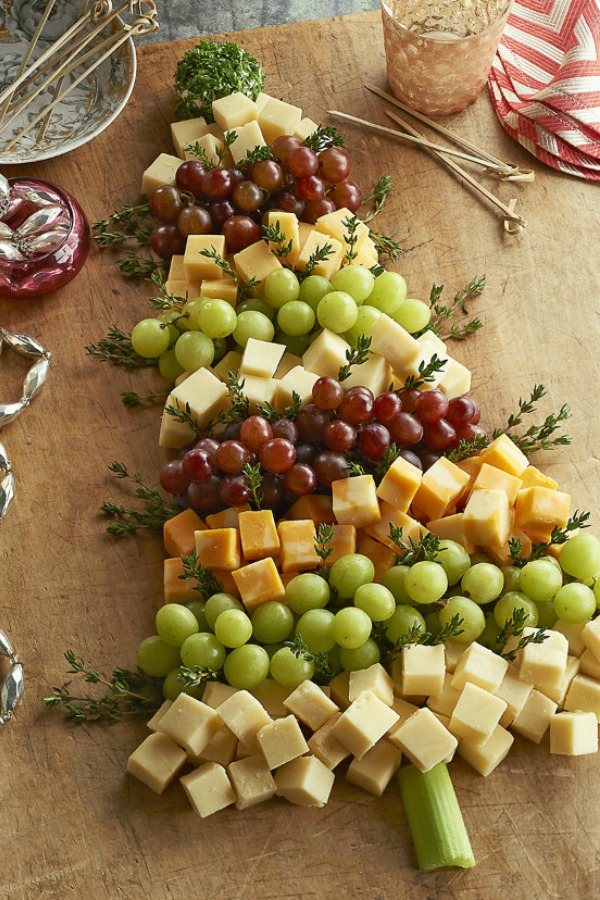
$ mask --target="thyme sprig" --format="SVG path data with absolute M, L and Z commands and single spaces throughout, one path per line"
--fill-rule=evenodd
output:
M 264 146 L 257 146 L 246 151 L 246 155 L 245 159 L 240 161 L 238 164 L 242 170 L 247 169 L 251 164 L 265 160 L 272 160 L 275 158 L 272 150 L 268 144 Z
M 327 653 L 311 651 L 300 634 L 296 634 L 293 639 L 284 642 L 284 647 L 288 647 L 292 652 L 296 658 L 301 658 L 314 664 L 314 680 L 320 683 L 328 683 L 334 675 L 334 669 L 330 658 Z
M 512 430 L 523 424 L 523 416 L 533 414 L 537 408 L 537 404 L 546 394 L 546 390 L 543 384 L 535 384 L 527 399 L 520 398 L 518 404 L 518 412 L 509 415 L 506 427 L 494 429 L 493 439 L 505 433 L 521 450 L 527 456 L 541 449 L 547 450 L 554 447 L 567 445 L 571 444 L 571 438 L 566 434 L 556 434 L 562 423 L 571 417 L 570 407 L 564 403 L 557 413 L 548 415 L 541 424 L 531 425 L 526 431 L 519 433 Z
M 444 340 L 454 339 L 462 340 L 483 327 L 482 322 L 477 318 L 471 320 L 465 324 L 451 326 L 449 331 L 443 332 L 443 323 L 455 317 L 459 311 L 468 314 L 465 308 L 465 303 L 481 294 L 486 284 L 486 275 L 474 277 L 469 283 L 456 293 L 451 303 L 447 305 L 441 302 L 441 296 L 444 289 L 443 285 L 433 285 L 430 292 L 430 302 L 434 315 L 431 321 L 424 331 L 431 330 Z
M 263 501 L 262 480 L 262 475 L 260 462 L 254 465 L 247 463 L 242 470 L 246 480 L 247 489 L 249 494 L 249 502 L 253 509 L 257 510 L 261 510 Z
M 415 540 L 412 536 L 408 536 L 408 541 L 403 540 L 403 528 L 389 521 L 389 528 L 388 537 L 398 549 L 398 562 L 404 565 L 412 565 L 418 561 L 424 560 L 435 561 L 440 551 L 440 540 L 438 536 L 430 532 L 419 531 L 419 539 Z
M 303 280 L 313 273 L 318 264 L 328 259 L 333 252 L 332 244 L 326 243 L 324 245 L 315 247 L 317 248 L 311 253 L 303 270 L 294 269 L 294 271 L 300 281 Z
M 447 359 L 441 359 L 435 352 L 427 363 L 424 359 L 421 361 L 418 368 L 418 375 L 411 375 L 406 378 L 402 386 L 401 390 L 413 389 L 422 387 L 424 383 L 432 383 L 435 379 L 435 375 L 443 370 L 447 363 Z
M 328 126 L 319 125 L 316 130 L 309 135 L 304 139 L 303 144 L 311 149 L 317 154 L 326 149 L 333 146 L 342 148 L 345 147 L 345 140 L 343 136 L 339 134 L 336 127 L 332 125 Z
M 122 668 L 115 669 L 109 679 L 87 665 L 81 657 L 76 656 L 72 649 L 63 653 L 69 665 L 68 674 L 82 677 L 85 683 L 104 686 L 105 691 L 98 696 L 88 693 L 78 696 L 71 692 L 72 679 L 64 682 L 62 686 L 53 688 L 51 694 L 42 700 L 47 709 L 62 708 L 66 717 L 76 723 L 99 722 L 111 725 L 125 717 L 147 718 L 157 710 L 162 702 L 162 697 L 157 683 L 145 674 Z
M 199 687 L 209 682 L 218 680 L 222 670 L 214 670 L 203 666 L 195 665 L 191 667 L 181 666 L 177 679 L 182 682 L 187 687 Z
M 368 359 L 370 355 L 370 349 L 372 337 L 362 334 L 358 338 L 355 348 L 351 348 L 345 352 L 347 363 L 339 368 L 337 379 L 341 383 L 350 376 L 352 367 L 364 364 Z
M 293 240 L 286 241 L 287 235 L 281 229 L 280 220 L 276 220 L 274 224 L 268 225 L 263 225 L 262 230 L 264 239 L 270 242 L 272 250 L 279 259 L 284 261 L 289 255 L 293 248 Z
M 460 439 L 458 446 L 447 454 L 448 459 L 453 462 L 457 462 L 471 457 L 477 454 L 488 446 L 490 439 L 485 435 L 477 435 L 468 440 Z
M 167 262 L 163 260 L 159 260 L 152 257 L 141 256 L 132 250 L 126 252 L 125 256 L 117 260 L 116 263 L 123 277 L 130 279 L 141 279 L 148 280 L 155 274 L 165 274 L 167 270 Z
M 542 558 L 546 556 L 551 545 L 556 544 L 561 545 L 567 541 L 572 532 L 584 528 L 590 527 L 590 512 L 580 512 L 576 510 L 562 529 L 557 526 L 552 529 L 550 540 L 546 542 L 537 542 L 533 543 L 529 556 L 522 556 L 523 549 L 522 542 L 519 538 L 512 538 L 508 540 L 509 553 L 512 564 L 520 568 L 530 561 Z
M 365 224 L 373 220 L 379 213 L 383 211 L 392 188 L 392 180 L 390 175 L 384 175 L 379 179 L 370 195 L 363 200 L 364 204 L 371 202 L 373 203 L 373 209 L 368 212 L 364 215 L 362 220 Z
M 293 390 L 292 393 L 292 400 L 291 404 L 286 405 L 281 412 L 277 410 L 269 403 L 257 403 L 256 405 L 258 414 L 264 417 L 270 422 L 285 418 L 294 421 L 297 417 L 301 408 L 302 400 L 299 394 Z
M 85 346 L 86 352 L 90 355 L 98 357 L 100 361 L 104 361 L 130 369 L 134 369 L 146 367 L 154 367 L 158 365 L 157 359 L 149 359 L 141 356 L 134 350 L 131 341 L 131 335 L 125 333 L 115 325 L 110 325 L 106 337 L 101 339 L 96 343 Z
M 150 392 L 144 396 L 141 395 L 134 391 L 121 392 L 121 400 L 124 405 L 131 408 L 146 404 L 164 403 L 165 400 L 168 395 L 168 391 L 160 392 Z
M 144 507 L 140 509 L 128 508 L 121 505 L 106 501 L 101 505 L 101 509 L 111 520 L 106 530 L 110 534 L 117 536 L 123 536 L 144 529 L 151 531 L 161 531 L 165 521 L 177 515 L 180 511 L 179 507 L 163 498 L 159 492 L 147 486 L 142 480 L 138 473 L 131 475 L 124 463 L 114 462 L 107 468 L 116 477 L 122 479 L 129 479 L 136 485 L 135 496 L 144 503 Z
M 378 486 L 390 467 L 400 455 L 401 449 L 394 441 L 386 450 L 382 459 L 377 463 L 373 472 L 373 478 Z
M 376 230 L 370 229 L 370 236 L 374 243 L 380 260 L 392 262 L 396 261 L 404 251 L 397 242 L 390 237 Z
M 333 552 L 334 528 L 333 524 L 320 523 L 317 528 L 314 545 L 315 551 L 321 562 L 318 574 L 327 579 L 328 579 L 330 568 L 328 561 Z
M 171 416 L 178 424 L 187 425 L 193 432 L 195 436 L 200 437 L 202 433 L 202 429 L 192 413 L 189 402 L 186 402 L 184 409 L 176 405 L 170 404 L 166 406 L 164 411 L 166 415 Z
M 223 591 L 223 583 L 214 575 L 212 571 L 203 565 L 198 559 L 195 550 L 192 554 L 181 556 L 182 561 L 183 571 L 177 578 L 187 581 L 194 582 L 191 587 L 201 595 L 202 599 L 207 599 L 215 593 L 219 593 Z
M 348 263 L 352 263 L 358 255 L 356 247 L 358 240 L 358 228 L 360 221 L 356 215 L 352 215 L 343 220 L 342 224 L 346 230 L 344 234 L 345 241 L 347 246 L 344 255 L 344 260 Z
M 252 290 L 260 284 L 260 281 L 253 277 L 247 282 L 240 280 L 236 271 L 230 264 L 216 249 L 213 244 L 210 249 L 206 248 L 200 251 L 200 255 L 213 260 L 222 271 L 233 280 L 237 290 L 237 299 L 238 303 L 243 302 L 250 294 Z
M 463 631 L 463 619 L 458 613 L 453 616 L 451 620 L 436 633 L 422 630 L 422 626 L 416 621 L 407 632 L 399 637 L 396 641 L 392 642 L 387 637 L 385 631 L 385 623 L 374 626 L 372 636 L 380 649 L 382 665 L 387 666 L 391 663 L 401 654 L 402 650 L 411 645 L 424 645 L 431 646 L 444 643 L 449 639 L 458 637 Z
M 510 661 L 514 661 L 519 650 L 531 643 L 540 644 L 544 642 L 549 636 L 546 628 L 537 629 L 533 629 L 526 635 L 522 635 L 527 624 L 528 614 L 526 610 L 522 608 L 516 608 L 511 617 L 506 620 L 504 625 L 499 631 L 495 643 L 495 651 L 504 658 Z M 517 645 L 510 651 L 505 650 L 507 643 L 511 637 L 515 637 L 519 638 Z
M 353 460 L 350 460 L 347 465 L 347 469 L 349 477 L 353 477 L 365 475 L 366 471 L 364 467 L 359 463 Z
M 137 205 L 126 204 L 105 218 L 92 223 L 92 234 L 100 247 L 113 246 L 119 246 L 132 239 L 143 245 L 147 245 L 154 228 L 154 224 L 150 219 L 151 213 L 149 200 L 141 200 Z

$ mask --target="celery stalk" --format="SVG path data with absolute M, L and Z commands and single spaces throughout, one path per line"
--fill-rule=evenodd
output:
M 419 868 L 427 870 L 453 866 L 467 868 L 475 866 L 475 860 L 460 808 L 447 767 L 443 762 L 424 773 L 411 764 L 401 767 L 396 775 L 415 850 Z

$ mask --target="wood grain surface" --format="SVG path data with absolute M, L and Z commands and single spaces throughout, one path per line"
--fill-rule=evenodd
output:
M 148 287 L 123 282 L 109 255 L 94 250 L 80 276 L 56 294 L 28 302 L 0 301 L 0 324 L 35 336 L 54 354 L 48 384 L 29 409 L 2 432 L 16 475 L 16 500 L 0 532 L 0 625 L 11 637 L 26 666 L 26 692 L 14 722 L 0 734 L 0 897 L 15 900 L 81 897 L 99 900 L 187 900 L 191 898 L 448 898 L 534 900 L 569 897 L 590 900 L 600 894 L 600 758 L 550 757 L 547 738 L 538 747 L 518 738 L 508 759 L 486 780 L 458 759 L 450 766 L 478 862 L 472 871 L 417 872 L 405 819 L 395 785 L 379 800 L 337 779 L 330 804 L 318 811 L 273 801 L 242 813 L 230 808 L 203 822 L 192 813 L 178 784 L 159 797 L 125 775 L 126 758 L 146 734 L 143 724 L 73 727 L 44 709 L 40 699 L 64 679 L 63 651 L 71 647 L 102 671 L 134 664 L 136 644 L 151 632 L 154 613 L 161 603 L 162 549 L 156 537 L 109 539 L 99 508 L 104 499 L 125 502 L 129 495 L 108 473 L 108 464 L 119 459 L 156 485 L 160 461 L 157 408 L 128 410 L 120 402 L 121 391 L 159 389 L 160 379 L 153 371 L 129 374 L 88 357 L 83 347 L 103 336 L 110 322 L 128 330 L 147 310 Z M 536 459 L 573 496 L 573 509 L 590 509 L 597 532 L 600 503 L 600 426 L 597 403 L 600 289 L 598 188 L 540 167 L 502 132 L 486 94 L 451 123 L 458 132 L 503 157 L 537 169 L 534 184 L 492 187 L 506 201 L 515 196 L 529 226 L 520 236 L 507 236 L 496 213 L 425 153 L 350 126 L 345 128 L 356 177 L 367 191 L 384 172 L 393 175 L 395 190 L 377 227 L 398 239 L 406 251 L 396 267 L 408 279 L 411 295 L 426 297 L 433 282 L 445 284 L 448 298 L 476 274 L 486 273 L 488 288 L 472 308 L 485 322 L 484 329 L 454 352 L 473 372 L 473 387 L 486 427 L 500 424 L 537 381 L 548 387 L 539 417 L 570 403 L 572 445 Z M 325 122 L 332 106 L 385 124 L 384 105 L 362 88 L 365 80 L 386 86 L 379 14 L 368 13 L 227 35 L 260 59 L 267 73 L 267 91 L 301 106 L 312 119 Z M 135 93 L 121 117 L 93 142 L 63 158 L 6 172 L 39 176 L 60 184 L 78 198 L 92 221 L 137 198 L 142 171 L 160 151 L 169 150 L 169 124 L 173 110 L 172 72 L 190 42 L 142 47 Z M 25 366 L 6 351 L 0 364 L 0 395 L 3 402 L 17 398 Z

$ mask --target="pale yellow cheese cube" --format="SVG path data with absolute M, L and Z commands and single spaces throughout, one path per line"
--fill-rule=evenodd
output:
M 331 486 L 332 492 L 332 507 L 337 522 L 341 524 L 352 524 L 358 528 L 367 526 L 379 521 L 381 517 L 379 505 L 377 498 L 375 482 L 371 474 L 364 474 L 334 481 Z
M 297 366 L 302 366 L 302 362 L 301 357 L 297 356 L 286 350 L 283 355 L 274 374 L 274 378 L 281 380 L 289 372 Z
M 360 694 L 341 715 L 332 730 L 332 735 L 359 759 L 398 721 L 398 716 L 393 710 L 371 691 L 367 691 Z
M 540 690 L 542 684 L 551 688 L 559 688 L 565 674 L 568 651 L 568 641 L 562 633 L 549 629 L 545 632 L 546 638 L 542 643 L 529 642 L 522 650 L 520 657 L 519 677 L 524 681 L 532 683 Z
M 377 496 L 391 506 L 403 512 L 407 512 L 413 499 L 419 488 L 422 477 L 422 471 L 400 456 L 390 465 L 377 489 Z
M 450 717 L 460 695 L 460 691 L 453 687 L 451 683 L 451 673 L 446 672 L 441 690 L 428 696 L 426 704 L 434 713 L 438 713 Z
M 257 109 L 254 101 L 241 92 L 237 91 L 212 101 L 212 110 L 215 121 L 224 132 L 247 124 L 257 119 Z
M 397 553 L 399 549 L 397 544 L 393 541 L 390 535 L 390 524 L 402 529 L 402 540 L 408 544 L 410 537 L 418 541 L 427 533 L 427 529 L 419 521 L 384 501 L 380 501 L 379 505 L 380 515 L 379 521 L 364 527 L 367 535 L 380 542 L 390 549 Z
M 409 644 L 402 651 L 402 692 L 404 696 L 433 695 L 440 694 L 443 689 L 446 670 L 445 663 L 445 649 L 443 644 L 429 646 L 416 644 Z
M 567 638 L 569 645 L 569 653 L 576 657 L 580 657 L 586 648 L 586 644 L 583 638 L 583 631 L 588 622 L 572 623 L 568 623 L 562 620 L 558 620 L 553 626 L 554 630 L 559 631 Z
M 501 490 L 506 493 L 511 505 L 515 503 L 519 491 L 522 487 L 522 480 L 513 475 L 487 463 L 483 462 L 481 465 L 472 485 L 472 490 L 483 489 Z
M 204 117 L 200 116 L 194 118 L 172 123 L 171 124 L 171 133 L 174 147 L 177 154 L 182 160 L 185 159 L 185 151 L 188 146 L 194 143 L 206 134 L 208 130 L 208 126 Z
M 417 378 L 422 368 L 428 368 L 436 357 L 444 366 L 437 371 L 431 372 L 429 378 L 420 386 L 420 390 L 425 391 L 431 390 L 439 387 L 444 372 L 448 362 L 448 355 L 440 350 L 436 343 L 429 339 L 417 342 L 419 349 L 416 357 L 410 360 L 400 368 L 394 367 L 395 374 L 404 379 L 412 376 Z
M 465 536 L 463 520 L 463 513 L 459 512 L 439 518 L 430 520 L 426 524 L 428 530 L 440 538 L 454 541 L 460 544 L 472 555 L 475 551 L 475 545 L 469 540 Z
M 261 293 L 266 278 L 272 271 L 282 268 L 281 263 L 264 241 L 259 240 L 233 255 L 234 264 L 237 275 L 241 281 L 248 282 L 253 279 L 259 283 L 252 290 L 252 294 L 257 295 Z
M 308 755 L 292 760 L 277 770 L 274 777 L 278 795 L 297 805 L 308 807 L 322 807 L 329 799 L 335 778 L 333 772 L 329 769 L 315 756 Z
M 287 715 L 288 711 L 285 702 L 290 692 L 290 688 L 279 684 L 269 677 L 259 685 L 251 689 L 251 693 L 258 700 L 273 719 L 278 718 L 282 718 Z
M 304 242 L 300 239 L 301 247 L 295 265 L 299 271 L 304 272 L 310 262 L 318 252 L 325 252 L 325 248 L 328 248 L 328 254 L 311 267 L 311 274 L 320 275 L 331 281 L 340 268 L 342 264 L 344 250 L 341 241 L 312 229 Z
M 501 682 L 495 692 L 496 695 L 506 702 L 507 706 L 500 720 L 500 725 L 506 728 L 510 726 L 514 718 L 522 709 L 534 685 L 522 681 L 519 677 L 519 672 L 517 667 L 510 664 Z
M 487 740 L 491 735 L 507 707 L 506 702 L 499 697 L 468 681 L 464 686 L 450 717 L 449 730 L 458 737 L 480 742 Z
M 559 712 L 550 721 L 550 753 L 574 756 L 597 753 L 599 745 L 598 736 L 598 721 L 593 712 L 580 712 Z
M 201 282 L 200 289 L 200 296 L 203 298 L 223 299 L 235 308 L 237 303 L 237 286 L 235 281 L 230 275 L 225 274 L 218 278 L 205 279 Z
M 528 465 L 521 476 L 522 482 L 522 488 L 537 486 L 540 486 L 552 489 L 557 489 L 558 484 L 555 480 L 532 465 Z
M 420 707 L 406 700 L 399 696 L 395 696 L 392 705 L 393 710 L 396 712 L 399 718 L 397 723 L 390 729 L 393 730 L 400 724 L 408 719 Z M 396 683 L 394 682 L 395 689 L 397 688 Z
M 157 726 L 159 731 L 165 734 L 182 747 L 192 756 L 198 757 L 221 727 L 223 723 L 218 712 L 206 704 L 186 693 L 180 693 L 161 719 Z
M 564 705 L 565 710 L 570 711 L 587 711 L 594 712 L 600 723 L 600 682 L 588 676 L 578 674 L 573 679 L 565 698 Z
M 514 718 L 511 725 L 512 729 L 533 742 L 540 743 L 549 726 L 551 720 L 557 709 L 557 704 L 542 693 L 534 688 L 530 693 L 522 709 Z
M 387 391 L 392 381 L 392 372 L 388 362 L 381 356 L 369 352 L 367 360 L 362 364 L 351 367 L 349 376 L 343 383 L 346 390 L 356 386 L 364 386 L 371 390 L 375 397 Z
M 229 373 L 237 375 L 242 358 L 242 355 L 236 351 L 228 351 L 218 363 L 211 368 L 212 373 L 225 383 L 229 385 Z
M 472 377 L 471 371 L 464 365 L 451 356 L 446 356 L 447 361 L 439 377 L 437 386 L 441 389 L 449 400 L 469 394 L 471 389 Z
M 355 216 L 348 208 L 342 207 L 332 212 L 321 216 L 315 221 L 314 229 L 340 242 L 343 248 L 344 255 L 351 249 L 359 251 L 369 236 L 369 230 L 366 224 L 358 219 L 353 236 L 355 240 L 353 249 L 349 239 L 352 235 L 352 231 L 348 224 Z
M 529 464 L 526 456 L 507 434 L 501 434 L 490 443 L 479 455 L 479 459 L 481 463 L 487 463 L 503 470 L 517 477 L 521 476 Z
M 268 766 L 262 754 L 258 753 L 233 762 L 228 767 L 228 771 L 236 796 L 235 804 L 237 809 L 245 809 L 272 798 L 276 792 L 276 785 Z
M 313 120 L 307 117 L 303 117 L 293 135 L 303 141 L 317 130 L 318 126 Z
M 223 235 L 188 235 L 184 256 L 184 271 L 187 280 L 191 281 L 207 279 L 221 278 L 223 273 L 222 269 L 215 260 L 203 255 L 204 251 L 215 251 L 220 257 L 225 258 L 225 239 Z
M 462 521 L 465 535 L 470 542 L 481 547 L 501 547 L 506 543 L 513 523 L 513 517 L 512 508 L 505 492 L 496 490 L 477 490 L 472 493 L 465 507 Z
M 308 744 L 311 754 L 318 758 L 328 769 L 332 770 L 340 763 L 350 755 L 350 751 L 333 736 L 332 732 L 341 715 L 340 710 L 325 721 L 322 726 L 315 731 L 308 740 Z
M 459 739 L 457 751 L 459 755 L 481 775 L 487 777 L 507 756 L 514 742 L 514 736 L 498 723 L 485 742 L 478 742 L 464 738 Z
M 158 731 L 158 725 L 160 721 L 172 704 L 172 700 L 165 700 L 147 723 L 147 727 L 148 727 L 150 731 L 154 732 Z
M 385 738 L 377 742 L 374 747 L 365 754 L 361 760 L 353 759 L 347 770 L 346 777 L 348 781 L 381 798 L 401 762 L 401 750 Z
M 285 345 L 253 338 L 249 338 L 245 347 L 239 370 L 241 376 L 252 375 L 267 378 L 272 378 L 286 349 Z
M 320 729 L 339 709 L 333 700 L 325 694 L 323 690 L 311 680 L 305 680 L 287 696 L 283 703 L 285 707 L 313 731 Z
M 427 519 L 437 519 L 448 513 L 455 512 L 454 506 L 462 496 L 469 481 L 468 475 L 454 463 L 442 456 L 423 474 L 420 484 L 414 498 L 414 507 L 420 511 Z
M 274 405 L 278 411 L 283 411 L 285 407 L 292 404 L 294 399 L 294 393 L 300 398 L 300 405 L 303 406 L 310 402 L 312 395 L 312 390 L 314 383 L 318 380 L 319 376 L 315 373 L 307 371 L 303 365 L 296 365 L 287 372 L 283 377 L 279 378 L 274 400 Z
M 464 650 L 457 663 L 451 681 L 452 686 L 458 690 L 462 690 L 468 681 L 485 690 L 492 692 L 498 689 L 508 669 L 508 661 L 481 644 L 474 642 Z
M 587 647 L 578 659 L 580 673 L 600 681 L 600 662 L 588 647 Z
M 581 632 L 581 636 L 584 644 L 598 661 L 600 661 L 600 616 L 585 623 Z
M 231 763 L 236 757 L 238 746 L 238 739 L 227 726 L 222 725 L 206 746 L 197 757 L 190 757 L 190 761 L 195 765 L 199 765 L 204 762 L 210 762 L 217 763 L 225 767 Z
M 171 257 L 167 279 L 167 282 L 176 281 L 185 281 L 184 260 L 184 256 L 181 254 L 175 254 Z
M 299 224 L 297 216 L 292 212 L 288 212 L 281 210 L 270 210 L 267 214 L 267 225 L 276 229 L 284 238 L 281 245 L 274 241 L 268 241 L 269 249 L 276 254 L 285 265 L 295 266 L 300 249 Z M 280 256 L 281 249 L 290 250 L 284 256 Z
M 465 651 L 466 647 L 465 643 L 450 639 L 445 642 L 446 656 L 446 668 L 448 673 L 454 674 L 459 660 Z
M 405 329 L 386 314 L 382 314 L 374 321 L 369 330 L 371 341 L 370 350 L 384 357 L 395 372 L 399 372 L 411 364 L 418 357 L 420 350 L 420 345 Z
M 331 694 L 331 698 L 341 710 L 347 709 L 350 704 L 349 695 L 349 683 L 350 673 L 347 671 L 342 671 L 330 681 L 329 686 Z
M 191 282 L 189 281 L 169 278 L 165 283 L 165 288 L 168 293 L 179 299 L 185 300 L 199 298 L 201 289 L 199 281 Z
M 564 528 L 567 523 L 569 516 L 571 499 L 569 494 L 554 489 L 536 486 L 520 490 L 516 498 L 514 522 L 515 527 L 520 529 L 539 540 L 546 541 L 550 540 L 554 527 Z
M 208 681 L 205 686 L 202 695 L 202 702 L 216 710 L 224 701 L 234 694 L 238 692 L 238 689 L 228 684 L 217 681 Z
M 457 747 L 457 740 L 429 708 L 420 708 L 412 716 L 399 725 L 388 734 L 388 739 L 394 744 L 399 747 L 412 763 L 422 772 L 427 772 L 437 764 L 451 759 Z
M 222 720 L 243 744 L 251 744 L 260 729 L 273 721 L 262 705 L 249 691 L 240 690 L 226 699 L 217 709 L 218 714 Z
M 270 769 L 274 769 L 285 764 L 291 760 L 303 755 L 310 750 L 295 716 L 291 714 L 283 718 L 278 719 L 262 727 L 257 734 L 257 740 Z
M 283 135 L 293 135 L 298 128 L 302 117 L 302 110 L 298 107 L 274 97 L 270 97 L 262 102 L 258 109 L 258 123 L 267 144 L 272 144 L 276 137 Z
M 177 170 L 183 161 L 177 156 L 165 153 L 161 153 L 143 173 L 141 187 L 141 193 L 146 196 L 150 195 L 154 189 L 164 184 L 175 185 L 175 178 Z
M 329 376 L 337 379 L 340 367 L 347 363 L 347 354 L 350 350 L 350 345 L 339 335 L 324 328 L 304 353 L 302 359 L 303 367 L 319 376 Z
M 225 768 L 220 764 L 213 762 L 208 762 L 181 778 L 180 781 L 193 809 L 200 817 L 205 818 L 235 802 L 235 794 Z
M 274 405 L 279 388 L 279 384 L 277 380 L 273 378 L 256 376 L 255 375 L 243 374 L 243 393 L 249 402 L 249 410 L 250 414 L 258 413 L 258 404 L 267 404 Z
M 127 764 L 127 771 L 156 793 L 160 795 L 174 779 L 186 763 L 186 752 L 167 735 L 157 731 L 149 735 L 135 751 L 129 756 Z
M 222 138 L 208 132 L 198 138 L 183 152 L 186 160 L 195 160 L 205 155 L 211 165 L 229 167 L 232 163 L 231 155 Z
M 581 658 L 568 655 L 564 674 L 561 682 L 557 685 L 548 686 L 542 683 L 536 684 L 536 688 L 543 693 L 557 704 L 559 708 L 563 708 L 565 699 L 574 677 L 580 672 L 583 674 L 589 674 L 598 679 L 600 678 L 600 664 L 596 669 L 597 674 L 584 671 L 583 660 L 583 653 Z
M 366 691 L 371 691 L 383 702 L 388 706 L 392 706 L 394 699 L 394 685 L 392 679 L 383 666 L 379 663 L 375 663 L 365 669 L 356 670 L 350 672 L 348 697 L 351 703 Z
M 262 147 L 266 146 L 266 142 L 258 122 L 254 120 L 231 130 L 235 132 L 235 138 L 229 145 L 229 150 L 235 164 L 245 160 L 248 152 L 253 150 L 257 147 Z M 230 134 L 226 132 L 226 137 L 230 138 Z

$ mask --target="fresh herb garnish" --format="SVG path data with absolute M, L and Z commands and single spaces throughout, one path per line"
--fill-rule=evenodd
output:
M 116 325 L 110 325 L 107 335 L 95 344 L 86 345 L 85 350 L 90 355 L 96 356 L 102 361 L 106 361 L 131 369 L 147 367 L 156 367 L 158 363 L 157 359 L 149 359 L 141 356 L 135 352 L 131 343 L 131 336 L 123 332 Z
M 546 390 L 543 384 L 535 384 L 528 399 L 519 399 L 518 412 L 510 415 L 505 428 L 497 428 L 493 433 L 493 439 L 503 434 L 507 435 L 521 450 L 527 456 L 541 449 L 547 450 L 557 446 L 563 446 L 571 444 L 571 438 L 565 434 L 554 436 L 556 431 L 560 429 L 561 423 L 570 418 L 571 412 L 568 405 L 564 404 L 557 413 L 548 415 L 540 425 L 532 425 L 522 433 L 517 433 L 512 430 L 523 423 L 523 417 L 532 413 L 536 410 L 538 401 L 545 396 Z
M 284 642 L 284 647 L 288 647 L 296 657 L 311 662 L 314 666 L 314 680 L 320 683 L 328 683 L 334 675 L 334 671 L 332 663 L 327 653 L 310 651 L 301 635 L 296 634 L 293 639 Z
M 133 533 L 141 529 L 161 532 L 164 522 L 181 512 L 178 506 L 165 500 L 157 491 L 145 485 L 139 474 L 130 475 L 126 466 L 119 462 L 114 462 L 107 468 L 116 478 L 129 479 L 136 485 L 135 496 L 145 504 L 142 510 L 125 507 L 105 500 L 100 509 L 112 520 L 106 529 L 108 533 L 117 536 Z
M 317 154 L 330 147 L 338 147 L 343 148 L 345 145 L 345 139 L 338 132 L 335 126 L 323 126 L 319 125 L 316 130 L 303 140 L 303 144 L 311 149 Z
M 333 552 L 334 526 L 330 524 L 320 523 L 317 529 L 315 539 L 315 552 L 321 561 L 321 565 L 318 574 L 327 579 L 329 574 L 330 567 L 327 561 Z
M 372 194 L 364 199 L 363 203 L 373 202 L 373 209 L 364 215 L 362 220 L 365 224 L 371 221 L 384 209 L 388 196 L 392 189 L 392 179 L 388 174 L 379 179 L 373 190 Z
M 183 573 L 177 577 L 180 579 L 194 582 L 193 589 L 199 593 L 203 599 L 207 599 L 215 593 L 219 593 L 223 591 L 223 583 L 214 575 L 212 571 L 203 565 L 197 558 L 195 551 L 191 554 L 182 556 Z
M 337 378 L 339 382 L 342 382 L 350 376 L 352 367 L 364 364 L 368 359 L 370 355 L 371 337 L 363 334 L 358 337 L 355 348 L 348 349 L 345 355 L 347 360 L 346 364 L 340 367 Z
M 249 502 L 253 509 L 260 510 L 263 502 L 262 481 L 262 475 L 260 462 L 254 465 L 247 463 L 243 469 L 243 473 L 246 479 L 246 484 L 249 495 Z
M 412 565 L 417 562 L 423 560 L 435 561 L 440 551 L 439 545 L 440 541 L 439 537 L 430 532 L 420 531 L 418 541 L 411 536 L 408 537 L 408 541 L 403 540 L 403 528 L 389 521 L 389 528 L 388 537 L 398 550 L 398 562 L 405 565 Z

